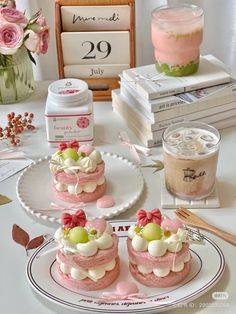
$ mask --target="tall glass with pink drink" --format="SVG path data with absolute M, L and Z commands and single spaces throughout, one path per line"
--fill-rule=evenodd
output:
M 203 36 L 204 17 L 202 8 L 197 6 L 184 4 L 185 5 L 173 6 L 162 6 L 153 10 L 152 15 L 152 41 L 154 48 L 155 58 L 157 62 L 156 66 L 159 72 L 163 72 L 167 75 L 174 76 L 184 76 L 192 74 L 198 70 L 200 50 L 200 46 Z

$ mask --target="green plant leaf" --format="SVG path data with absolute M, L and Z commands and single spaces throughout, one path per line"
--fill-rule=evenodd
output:
M 35 23 L 42 13 L 42 9 L 41 9 L 37 11 L 30 19 L 28 23 L 28 24 L 32 24 Z
M 27 51 L 30 59 L 36 66 L 36 62 L 31 53 L 28 49 Z
M 144 168 L 156 168 L 153 173 L 157 173 L 155 172 L 162 170 L 164 167 L 164 165 L 162 161 L 158 160 L 151 160 L 155 163 L 154 164 L 150 164 L 142 166 Z
M 28 33 L 24 38 L 24 42 L 29 38 L 30 34 Z
M 8 203 L 12 202 L 12 200 L 6 196 L 0 194 L 0 205 L 4 205 Z

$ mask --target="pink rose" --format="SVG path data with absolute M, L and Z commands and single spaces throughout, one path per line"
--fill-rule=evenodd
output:
M 5 22 L 1 23 L 0 24 L 0 53 L 6 55 L 11 55 L 15 53 L 21 46 L 23 42 L 24 34 L 22 27 L 16 24 Z
M 27 29 L 33 30 L 34 32 L 39 33 L 43 30 L 43 28 L 47 26 L 45 17 L 42 15 L 41 10 L 36 13 L 36 17 L 29 21 L 29 23 L 27 27 Z
M 8 22 L 18 24 L 22 26 L 23 28 L 27 26 L 28 20 L 23 13 L 19 11 L 14 8 L 6 7 L 4 7 L 0 9 L 0 15 Z
M 27 39 L 24 43 L 27 49 L 34 53 L 35 52 L 39 54 L 41 53 L 44 54 L 46 53 L 48 49 L 49 35 L 49 29 L 48 27 L 44 27 L 40 33 L 37 33 L 32 30 L 26 30 L 25 35 L 29 37 Z
M 36 21 L 36 25 L 37 24 L 42 27 L 45 27 L 46 25 L 46 21 L 45 17 L 41 14 L 40 14 Z
M 45 26 L 42 31 L 41 31 L 39 35 L 40 35 L 40 42 L 37 53 L 39 54 L 40 53 L 44 54 L 46 53 L 48 49 L 49 37 L 49 27 Z
M 40 37 L 38 33 L 36 33 L 32 30 L 26 30 L 24 36 L 25 34 L 25 38 L 28 34 L 28 38 L 25 40 L 24 44 L 26 48 L 30 51 L 34 53 L 37 51 L 40 41 Z

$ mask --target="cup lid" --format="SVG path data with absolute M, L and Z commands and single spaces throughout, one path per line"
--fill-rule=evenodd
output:
M 85 81 L 73 78 L 68 78 L 64 79 L 58 80 L 50 84 L 48 88 L 48 94 L 60 103 L 65 103 L 72 102 L 78 100 L 80 100 L 87 97 L 88 85 Z

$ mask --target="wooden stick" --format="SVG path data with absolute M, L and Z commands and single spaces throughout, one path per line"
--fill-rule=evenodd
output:
M 62 79 L 64 78 L 64 65 L 62 48 L 61 37 L 62 26 L 61 25 L 61 15 L 60 6 L 56 1 L 55 6 L 55 32 L 56 38 L 57 54 L 58 64 L 59 78 Z
M 59 5 L 64 6 L 94 6 L 115 5 L 126 5 L 130 3 L 131 1 L 133 2 L 134 0 L 55 0 Z

